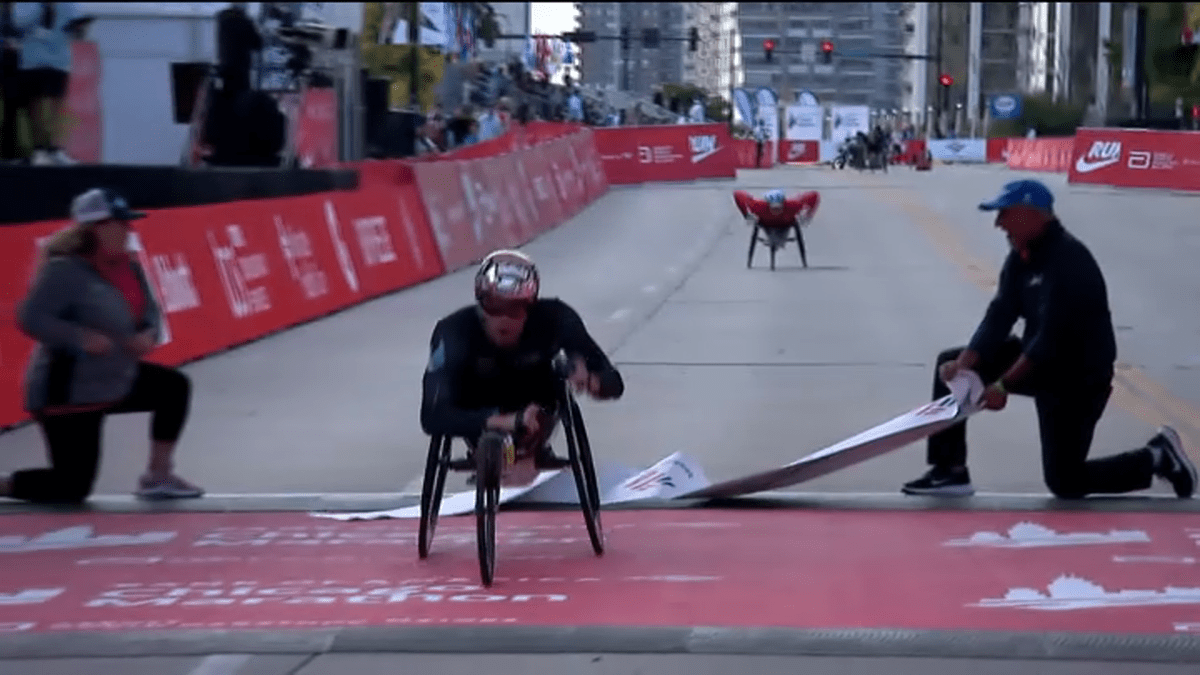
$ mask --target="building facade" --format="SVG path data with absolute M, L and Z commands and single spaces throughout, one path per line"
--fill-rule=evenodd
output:
M 690 44 L 684 54 L 684 83 L 699 87 L 712 94 L 727 98 L 730 88 L 741 84 L 741 66 L 737 28 L 737 3 L 684 3 L 684 23 L 686 31 L 696 28 L 698 35 L 697 51 L 691 51 Z
M 741 56 L 745 70 L 745 86 L 750 89 L 768 87 L 774 89 L 781 102 L 794 102 L 802 91 L 812 92 L 822 104 L 868 105 L 875 109 L 896 109 L 902 105 L 905 60 L 899 57 L 905 48 L 904 3 L 743 3 L 738 6 L 738 27 L 741 37 Z M 830 63 L 825 63 L 819 47 L 824 40 L 832 40 L 835 50 Z M 766 61 L 764 45 L 765 40 L 774 41 L 773 59 Z
M 690 3 L 587 3 L 576 3 L 580 16 L 580 30 L 593 32 L 600 38 L 595 42 L 581 45 L 581 69 L 580 80 L 583 84 L 643 94 L 651 94 L 663 83 L 680 84 L 685 80 L 684 62 L 688 46 L 686 39 L 685 9 Z M 657 45 L 647 44 L 644 39 L 645 29 L 657 29 L 662 38 Z M 619 38 L 623 29 L 627 30 L 627 45 L 623 48 Z

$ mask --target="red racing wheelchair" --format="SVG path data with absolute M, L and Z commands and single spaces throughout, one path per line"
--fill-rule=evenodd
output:
M 747 269 L 752 267 L 756 245 L 760 242 L 769 247 L 770 269 L 774 270 L 776 266 L 776 253 L 790 242 L 795 240 L 799 249 L 802 265 L 807 268 L 806 249 L 802 230 L 811 220 L 819 206 L 820 198 L 817 192 L 809 191 L 788 199 L 782 190 L 775 189 L 768 192 L 760 200 L 744 190 L 738 190 L 733 193 L 734 201 L 742 215 L 752 227 L 747 263 Z

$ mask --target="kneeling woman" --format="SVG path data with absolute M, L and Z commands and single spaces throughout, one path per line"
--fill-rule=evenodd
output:
M 39 503 L 76 504 L 84 502 L 92 492 L 99 465 L 103 420 L 110 413 L 151 412 L 151 450 L 148 471 L 141 476 L 136 495 L 149 499 L 200 497 L 204 491 L 174 475 L 171 460 L 190 408 L 191 384 L 181 371 L 141 360 L 157 345 L 161 316 L 143 270 L 126 248 L 130 222 L 146 214 L 131 211 L 121 196 L 104 189 L 92 189 L 78 196 L 72 203 L 73 225 L 53 237 L 44 250 L 34 282 L 18 313 L 19 328 L 38 343 L 26 375 L 25 407 L 40 427 L 48 449 L 50 468 L 28 469 L 0 479 L 0 496 Z

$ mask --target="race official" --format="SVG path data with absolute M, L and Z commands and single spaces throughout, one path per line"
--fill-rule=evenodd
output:
M 1088 459 L 1095 428 L 1111 395 L 1116 355 L 1116 343 L 1103 274 L 1087 246 L 1065 229 L 1053 211 L 1053 196 L 1046 186 L 1032 179 L 1007 183 L 998 198 L 978 205 L 982 211 L 996 211 L 995 226 L 1006 232 L 1011 248 L 1000 273 L 997 290 L 969 344 L 939 353 L 932 396 L 936 400 L 950 393 L 945 383 L 963 369 L 976 371 L 987 386 L 983 396 L 985 409 L 1003 410 L 1010 392 L 1033 397 L 1037 411 L 1045 484 L 1056 497 L 1075 500 L 1089 495 L 1126 493 L 1149 488 L 1156 476 L 1169 482 L 1180 498 L 1190 498 L 1195 491 L 1196 471 L 1173 428 L 1163 427 L 1142 447 L 1104 458 Z M 928 438 L 927 461 L 932 467 L 924 476 L 903 486 L 904 493 L 920 495 L 970 495 L 973 491 L 967 465 L 965 420 Z M 1026 322 L 1021 339 L 1009 335 L 1018 317 Z

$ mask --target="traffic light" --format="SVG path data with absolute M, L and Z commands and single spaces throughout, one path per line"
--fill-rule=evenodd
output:
M 660 43 L 660 33 L 658 28 L 647 28 L 643 30 L 643 44 L 645 48 L 658 48 Z
M 944 87 L 950 87 L 954 82 L 953 78 L 948 74 L 944 73 L 939 76 L 939 83 Z
M 689 51 L 694 52 L 698 50 L 699 33 L 698 28 L 694 26 L 690 28 L 689 35 Z
M 773 52 L 775 48 L 775 41 L 771 39 L 765 39 L 763 44 L 765 59 L 768 62 L 772 62 L 773 58 Z
M 832 55 L 834 50 L 834 46 L 832 42 L 828 40 L 824 40 L 821 45 L 821 49 L 823 56 L 823 62 L 829 65 L 832 61 Z
M 620 47 L 623 52 L 627 52 L 629 48 L 629 34 L 630 30 L 628 25 L 622 27 L 620 35 Z
M 571 32 L 563 33 L 562 38 L 563 40 L 580 44 L 585 43 L 592 43 L 596 41 L 596 33 L 593 31 L 573 31 Z

